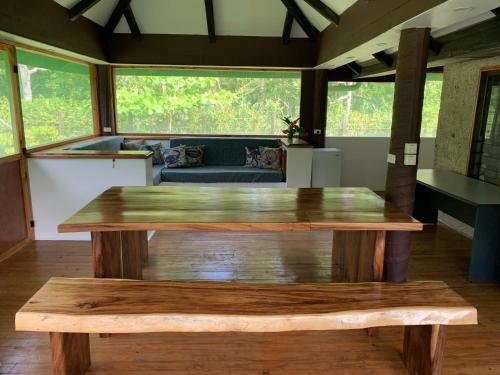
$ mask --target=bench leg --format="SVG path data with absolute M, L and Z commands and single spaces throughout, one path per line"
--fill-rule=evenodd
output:
M 54 375 L 84 375 L 90 366 L 90 355 L 89 334 L 75 333 L 68 333 L 50 332 L 50 338 L 52 350 L 53 372 Z
M 405 326 L 403 352 L 403 359 L 406 367 L 412 375 L 437 375 L 441 374 L 446 334 L 446 327 L 441 325 L 428 325 L 424 326 Z

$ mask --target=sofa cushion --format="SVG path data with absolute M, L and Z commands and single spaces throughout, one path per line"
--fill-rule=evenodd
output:
M 185 146 L 186 162 L 186 166 L 189 167 L 195 167 L 202 166 L 203 164 L 203 157 L 205 149 L 205 145 L 200 145 L 198 146 Z
M 259 166 L 261 154 L 259 149 L 250 149 L 247 147 L 245 147 L 246 155 L 245 167 L 254 168 L 258 168 Z
M 260 157 L 259 163 L 258 167 L 264 169 L 280 169 L 281 167 L 282 156 L 282 152 L 281 148 L 277 148 L 259 147 Z
M 165 163 L 165 168 L 182 168 L 187 166 L 186 157 L 186 148 L 183 144 L 181 146 L 169 148 L 164 150 L 163 158 Z
M 257 149 L 261 146 L 265 147 L 278 148 L 280 144 L 278 139 L 258 138 L 231 138 L 178 138 L 170 141 L 171 148 L 183 144 L 189 146 L 206 145 L 203 163 L 206 166 L 244 166 L 246 161 L 246 156 L 245 147 L 252 149 Z
M 152 171 L 153 177 L 153 185 L 158 185 L 161 183 L 162 169 L 164 169 L 164 165 L 153 165 Z
M 162 182 L 179 182 L 202 183 L 233 182 L 246 182 L 250 183 L 255 182 L 281 182 L 283 178 L 281 170 L 250 168 L 242 166 L 202 166 L 200 167 L 171 169 L 165 168 L 161 171 L 161 178 Z

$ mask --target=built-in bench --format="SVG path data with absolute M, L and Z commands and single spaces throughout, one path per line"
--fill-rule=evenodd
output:
M 441 170 L 419 170 L 417 174 L 416 199 L 415 204 L 414 217 L 423 223 L 437 223 L 439 210 L 453 217 L 474 228 L 474 234 L 469 271 L 469 280 L 474 282 L 485 281 L 500 281 L 500 187 L 471 178 L 454 172 Z
M 360 329 L 375 327 L 405 326 L 403 353 L 404 361 L 411 374 L 439 374 L 441 370 L 445 337 L 445 326 L 477 324 L 477 310 L 442 282 L 422 282 L 399 284 L 373 283 L 339 284 L 265 284 L 222 282 L 168 281 L 136 281 L 128 280 L 52 278 L 16 313 L 16 331 L 50 332 L 55 375 L 83 375 L 90 365 L 89 333 L 216 332 L 269 332 Z

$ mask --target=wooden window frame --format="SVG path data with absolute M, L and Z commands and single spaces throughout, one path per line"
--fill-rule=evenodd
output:
M 269 69 L 249 68 L 201 67 L 185 66 L 181 67 L 173 66 L 147 66 L 125 65 L 112 65 L 112 90 L 114 111 L 113 134 L 127 138 L 167 140 L 177 138 L 271 138 L 269 139 L 283 138 L 283 134 L 270 135 L 254 134 L 250 135 L 246 134 L 201 134 L 171 133 L 141 133 L 119 132 L 116 87 L 116 69 L 146 69 L 169 70 L 206 70 L 229 71 L 255 71 L 274 72 L 278 71 L 295 72 L 300 72 L 300 69 Z M 300 99 L 300 90 L 299 92 L 299 101 Z
M 86 66 L 89 68 L 89 75 L 91 95 L 92 122 L 92 132 L 87 135 L 64 139 L 63 140 L 35 146 L 31 147 L 26 147 L 26 152 L 30 153 L 49 149 L 60 146 L 94 138 L 102 135 L 99 112 L 98 96 L 97 73 L 96 65 L 73 57 L 66 56 L 57 52 L 49 51 L 19 43 L 15 43 L 11 45 L 17 50 L 18 48 L 30 52 L 47 56 Z M 19 102 L 21 106 L 21 99 L 19 94 Z M 24 133 L 24 125 L 23 127 L 23 135 Z

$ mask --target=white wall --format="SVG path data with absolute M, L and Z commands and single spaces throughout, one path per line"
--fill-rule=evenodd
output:
M 385 190 L 385 184 L 387 168 L 387 156 L 389 149 L 389 143 L 390 139 L 385 137 L 326 137 L 325 147 L 333 147 L 341 149 L 342 166 L 341 185 L 347 187 L 365 186 L 378 191 Z M 434 158 L 434 150 L 435 138 L 422 138 L 420 147 L 419 158 L 419 168 L 423 169 L 428 168 L 433 168 Z
M 76 212 L 105 190 L 113 186 L 143 186 L 152 184 L 151 158 L 145 159 L 118 159 L 114 161 L 110 159 L 56 159 L 28 158 L 28 164 L 33 212 L 35 224 L 35 239 L 40 240 L 90 240 L 90 233 L 58 233 L 57 226 Z

